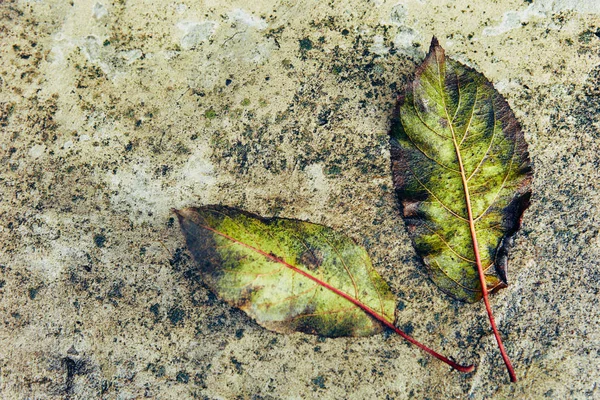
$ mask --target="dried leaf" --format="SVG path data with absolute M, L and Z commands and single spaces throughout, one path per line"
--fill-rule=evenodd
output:
M 388 285 L 374 269 L 366 251 L 346 236 L 322 225 L 294 220 L 278 218 L 265 219 L 234 208 L 218 206 L 175 210 L 190 250 L 198 264 L 200 274 L 208 287 L 226 302 L 243 310 L 265 328 L 282 333 L 301 332 L 331 337 L 372 335 L 387 327 L 423 350 L 461 372 L 471 372 L 474 366 L 462 366 L 430 349 L 394 326 L 396 303 Z
M 444 291 L 459 299 L 474 302 L 483 297 L 492 328 L 512 381 L 516 381 L 516 376 L 502 342 L 493 317 L 487 294 L 508 284 L 506 275 L 508 252 L 512 238 L 519 227 L 522 214 L 529 204 L 532 170 L 523 133 L 508 104 L 485 77 L 475 70 L 445 56 L 445 52 L 434 36 L 428 55 L 417 70 L 414 80 L 408 85 L 405 96 L 400 100 L 398 122 L 392 130 L 392 167 L 395 187 L 401 203 L 403 216 L 416 249 L 430 270 L 433 281 Z
M 405 96 L 400 102 L 398 122 L 392 132 L 392 167 L 395 187 L 401 203 L 404 218 L 415 247 L 429 269 L 432 279 L 442 290 L 458 299 L 474 302 L 482 298 L 482 290 L 478 274 L 474 244 L 475 239 L 488 290 L 498 289 L 507 285 L 507 257 L 512 238 L 519 227 L 522 214 L 529 204 L 531 175 L 531 167 L 525 140 L 519 125 L 507 103 L 482 74 L 444 55 L 444 51 L 434 37 L 429 54 L 418 69 L 413 82 L 408 85 Z M 475 229 L 470 229 L 471 221 Z
M 331 285 L 382 315 L 390 322 L 394 323 L 396 303 L 388 285 L 374 269 L 366 251 L 349 238 L 322 225 L 281 218 L 265 219 L 231 208 L 211 206 L 199 208 L 188 208 L 177 212 L 190 250 L 200 266 L 203 278 L 208 287 L 228 303 L 243 310 L 264 327 L 280 333 L 288 333 L 296 331 L 330 337 L 371 335 L 382 331 L 383 325 L 346 299 L 315 281 L 299 273 L 288 265 Z

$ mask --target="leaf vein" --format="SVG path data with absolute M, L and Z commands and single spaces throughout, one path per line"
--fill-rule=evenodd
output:
M 473 105 L 471 109 L 471 114 L 466 128 L 462 138 L 459 144 L 459 149 L 468 135 L 468 132 L 471 126 L 475 108 L 477 103 L 479 88 L 476 85 L 475 99 Z
M 429 126 L 424 120 L 421 115 L 416 106 L 415 99 L 414 86 L 413 88 L 413 96 L 412 107 L 415 111 L 416 115 L 423 125 L 433 133 L 438 136 L 444 139 L 451 139 L 450 137 L 441 134 Z
M 475 260 L 471 260 L 459 254 L 440 234 L 426 225 L 424 225 L 428 230 L 439 237 L 441 241 L 445 244 L 447 248 L 451 251 L 457 256 L 463 260 L 468 262 L 471 263 L 475 264 L 476 262 Z
M 417 145 L 413 139 L 404 128 L 404 124 L 402 120 L 402 118 L 400 118 L 400 122 L 407 137 L 410 141 L 420 153 L 421 153 L 427 158 L 434 162 L 440 166 L 448 170 L 452 171 L 456 173 L 460 173 L 461 172 L 457 170 L 447 166 L 434 159 L 434 158 L 430 156 L 423 150 Z
M 508 179 L 509 175 L 510 176 L 515 154 L 514 147 L 513 145 L 513 151 L 507 171 L 502 183 L 499 189 L 493 199 L 488 206 L 479 216 L 474 219 L 474 223 L 475 223 L 481 219 L 491 208 L 494 204 L 498 198 L 501 192 L 504 188 Z
M 421 181 L 415 173 L 410 165 L 409 164 L 409 169 L 411 173 L 416 180 L 434 199 L 445 209 L 450 213 L 456 217 L 466 222 L 468 222 L 468 220 L 455 212 L 443 203 L 426 185 L 421 182 Z
M 336 247 L 332 245 L 326 237 L 320 233 L 319 232 L 319 236 L 331 247 L 338 257 L 342 263 L 343 266 L 346 272 L 350 278 L 354 288 L 355 294 L 355 298 L 359 301 L 358 290 L 354 277 L 348 268 L 348 267 L 344 259 Z
M 496 128 L 496 116 L 495 111 L 494 104 L 492 101 L 492 111 L 494 116 L 494 120 L 492 126 L 493 128 L 490 142 L 488 147 L 486 151 L 478 164 L 471 174 L 467 179 L 467 182 L 474 176 L 487 157 L 490 151 L 493 144 L 497 129 Z

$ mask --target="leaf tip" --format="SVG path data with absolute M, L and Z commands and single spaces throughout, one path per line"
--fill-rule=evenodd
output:
M 182 218 L 183 220 L 182 210 L 177 209 L 175 208 L 171 208 L 170 211 L 176 215 L 180 223 L 181 223 Z
M 432 38 L 430 46 L 430 52 L 438 47 L 442 47 L 439 44 L 439 42 L 436 36 L 434 35 Z
M 433 54 L 439 52 L 442 57 L 445 55 L 445 51 L 441 45 L 440 44 L 436 36 L 433 36 L 431 42 L 429 50 L 429 54 Z
M 434 62 L 437 63 L 442 63 L 445 58 L 445 51 L 441 45 L 440 45 L 438 40 L 436 36 L 433 36 L 431 42 L 429 50 L 426 58 L 421 65 L 417 70 L 417 76 L 421 74 L 426 65 Z M 416 80 L 413 83 L 414 86 L 416 84 Z
M 171 212 L 172 212 L 177 216 L 179 223 L 182 228 L 184 227 L 184 222 L 189 221 L 193 221 L 195 220 L 194 216 L 197 212 L 196 209 L 192 208 L 193 207 L 189 207 L 181 209 L 171 208 Z
M 178 216 L 186 217 L 187 216 L 196 209 L 192 208 L 194 207 L 189 207 L 181 209 L 171 208 L 171 212 L 175 213 Z

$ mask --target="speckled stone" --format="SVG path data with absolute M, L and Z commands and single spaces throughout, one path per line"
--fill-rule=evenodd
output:
M 413 0 L 258 2 L 236 1 L 43 1 L 5 1 L 0 4 L 0 260 L 0 390 L 3 398 L 229 399 L 600 398 L 600 320 L 599 316 L 600 264 L 600 3 L 593 0 L 498 0 L 493 2 Z M 432 284 L 409 242 L 392 189 L 388 137 L 395 97 L 423 57 L 433 34 L 451 56 L 482 71 L 507 99 L 524 128 L 535 170 L 533 204 L 527 212 L 509 263 L 510 287 L 492 297 L 492 307 L 520 381 L 510 385 L 482 304 L 468 305 L 451 300 Z M 399 300 L 397 324 L 421 341 L 461 362 L 478 364 L 474 373 L 462 375 L 390 334 L 365 338 L 326 339 L 302 334 L 282 335 L 264 330 L 239 311 L 220 302 L 201 284 L 170 208 L 216 203 L 239 207 L 258 214 L 310 220 L 343 231 L 365 246 Z

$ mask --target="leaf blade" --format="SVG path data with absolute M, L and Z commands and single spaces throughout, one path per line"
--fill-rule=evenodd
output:
M 442 290 L 456 298 L 471 302 L 479 300 L 483 295 L 477 271 L 469 219 L 474 221 L 476 235 L 479 239 L 477 248 L 486 275 L 487 289 L 493 290 L 507 285 L 506 266 L 509 244 L 520 223 L 521 216 L 528 204 L 530 193 L 531 169 L 523 134 L 509 106 L 482 74 L 447 57 L 435 39 L 427 57 L 417 70 L 415 78 L 400 101 L 398 122 L 392 130 L 392 166 L 395 187 L 403 208 L 403 216 L 416 249 L 428 267 L 432 279 Z M 467 205 L 468 194 L 471 198 Z
M 388 323 L 393 324 L 395 317 L 395 299 L 388 286 L 372 267 L 367 252 L 349 238 L 321 225 L 285 219 L 265 219 L 231 208 L 210 206 L 176 211 L 189 247 L 200 266 L 202 277 L 211 290 L 228 303 L 242 309 L 264 327 L 282 333 L 298 331 L 332 337 L 343 336 L 365 336 L 380 332 L 384 326 L 353 303 L 352 299 L 379 313 Z
M 230 304 L 241 308 L 262 326 L 283 333 L 298 331 L 326 336 L 368 335 L 376 333 L 385 327 L 389 328 L 409 342 L 457 370 L 466 373 L 474 371 L 474 365 L 460 365 L 419 342 L 402 331 L 395 326 L 395 299 L 386 283 L 373 268 L 365 250 L 347 237 L 324 226 L 300 221 L 273 218 L 265 219 L 234 208 L 218 206 L 173 210 L 177 215 L 189 249 L 197 262 L 201 276 L 209 289 Z M 291 295 L 283 299 L 282 304 L 291 298 L 296 299 L 312 291 L 314 296 L 325 294 L 337 296 L 334 300 L 344 303 L 345 308 L 330 307 L 319 313 L 308 313 L 301 309 L 290 313 L 290 307 L 281 319 L 274 313 L 262 315 L 249 307 L 253 302 L 250 293 L 238 290 L 248 285 L 228 286 L 219 283 L 233 277 L 235 281 L 245 265 L 252 262 L 245 254 L 236 254 L 229 261 L 219 253 L 231 254 L 226 249 L 227 244 L 232 244 L 243 250 L 249 250 L 262 258 L 262 264 L 268 270 L 261 274 L 251 271 L 249 275 L 279 274 L 282 270 L 292 273 L 291 278 L 276 276 L 287 287 L 280 294 L 287 295 L 291 281 Z M 343 269 L 350 279 L 342 289 L 335 287 L 340 282 L 333 279 L 328 283 L 313 273 L 326 265 L 325 261 L 336 260 L 329 254 L 321 254 L 302 239 L 312 238 L 322 245 L 323 233 L 331 236 L 326 242 L 342 262 L 338 263 L 337 270 Z M 243 226 L 232 226 L 232 233 L 219 225 L 219 219 L 227 218 L 235 224 L 236 217 L 250 227 L 263 229 L 270 224 L 292 225 L 283 230 L 283 236 L 269 235 L 272 240 L 266 247 L 278 247 L 281 256 L 253 246 L 264 239 L 250 232 Z M 281 245 L 281 241 L 293 236 L 301 241 L 305 251 L 295 258 L 283 248 L 291 243 Z M 309 287 L 293 295 L 295 282 L 301 282 L 303 277 L 316 284 L 318 288 Z M 348 316 L 350 312 L 356 314 L 344 323 L 336 320 L 331 323 L 331 314 Z M 323 268 L 322 275 L 329 275 L 337 269 L 329 264 Z M 319 236 L 305 235 L 300 228 L 305 228 L 311 231 L 322 231 Z M 296 325 L 294 320 L 308 317 L 312 318 L 303 325 Z M 354 263 L 347 259 L 348 254 L 358 256 L 361 262 Z M 371 290 L 365 290 L 365 275 L 371 285 Z M 321 298 L 327 306 L 331 306 L 330 300 Z M 289 264 L 294 261 L 300 260 L 301 266 Z M 346 292 L 354 287 L 354 297 Z M 228 235 L 239 233 L 243 236 L 238 238 Z M 218 240 L 226 240 L 225 244 L 217 244 Z M 375 310 L 378 301 L 380 306 L 380 312 Z M 371 299 L 365 302 L 365 297 L 369 297 L 371 291 Z M 350 271 L 363 272 L 356 275 Z M 340 248 L 350 252 L 340 252 Z M 233 290 L 233 295 L 226 291 Z M 375 300 L 372 293 L 377 295 Z M 273 294 L 272 287 L 269 293 Z

